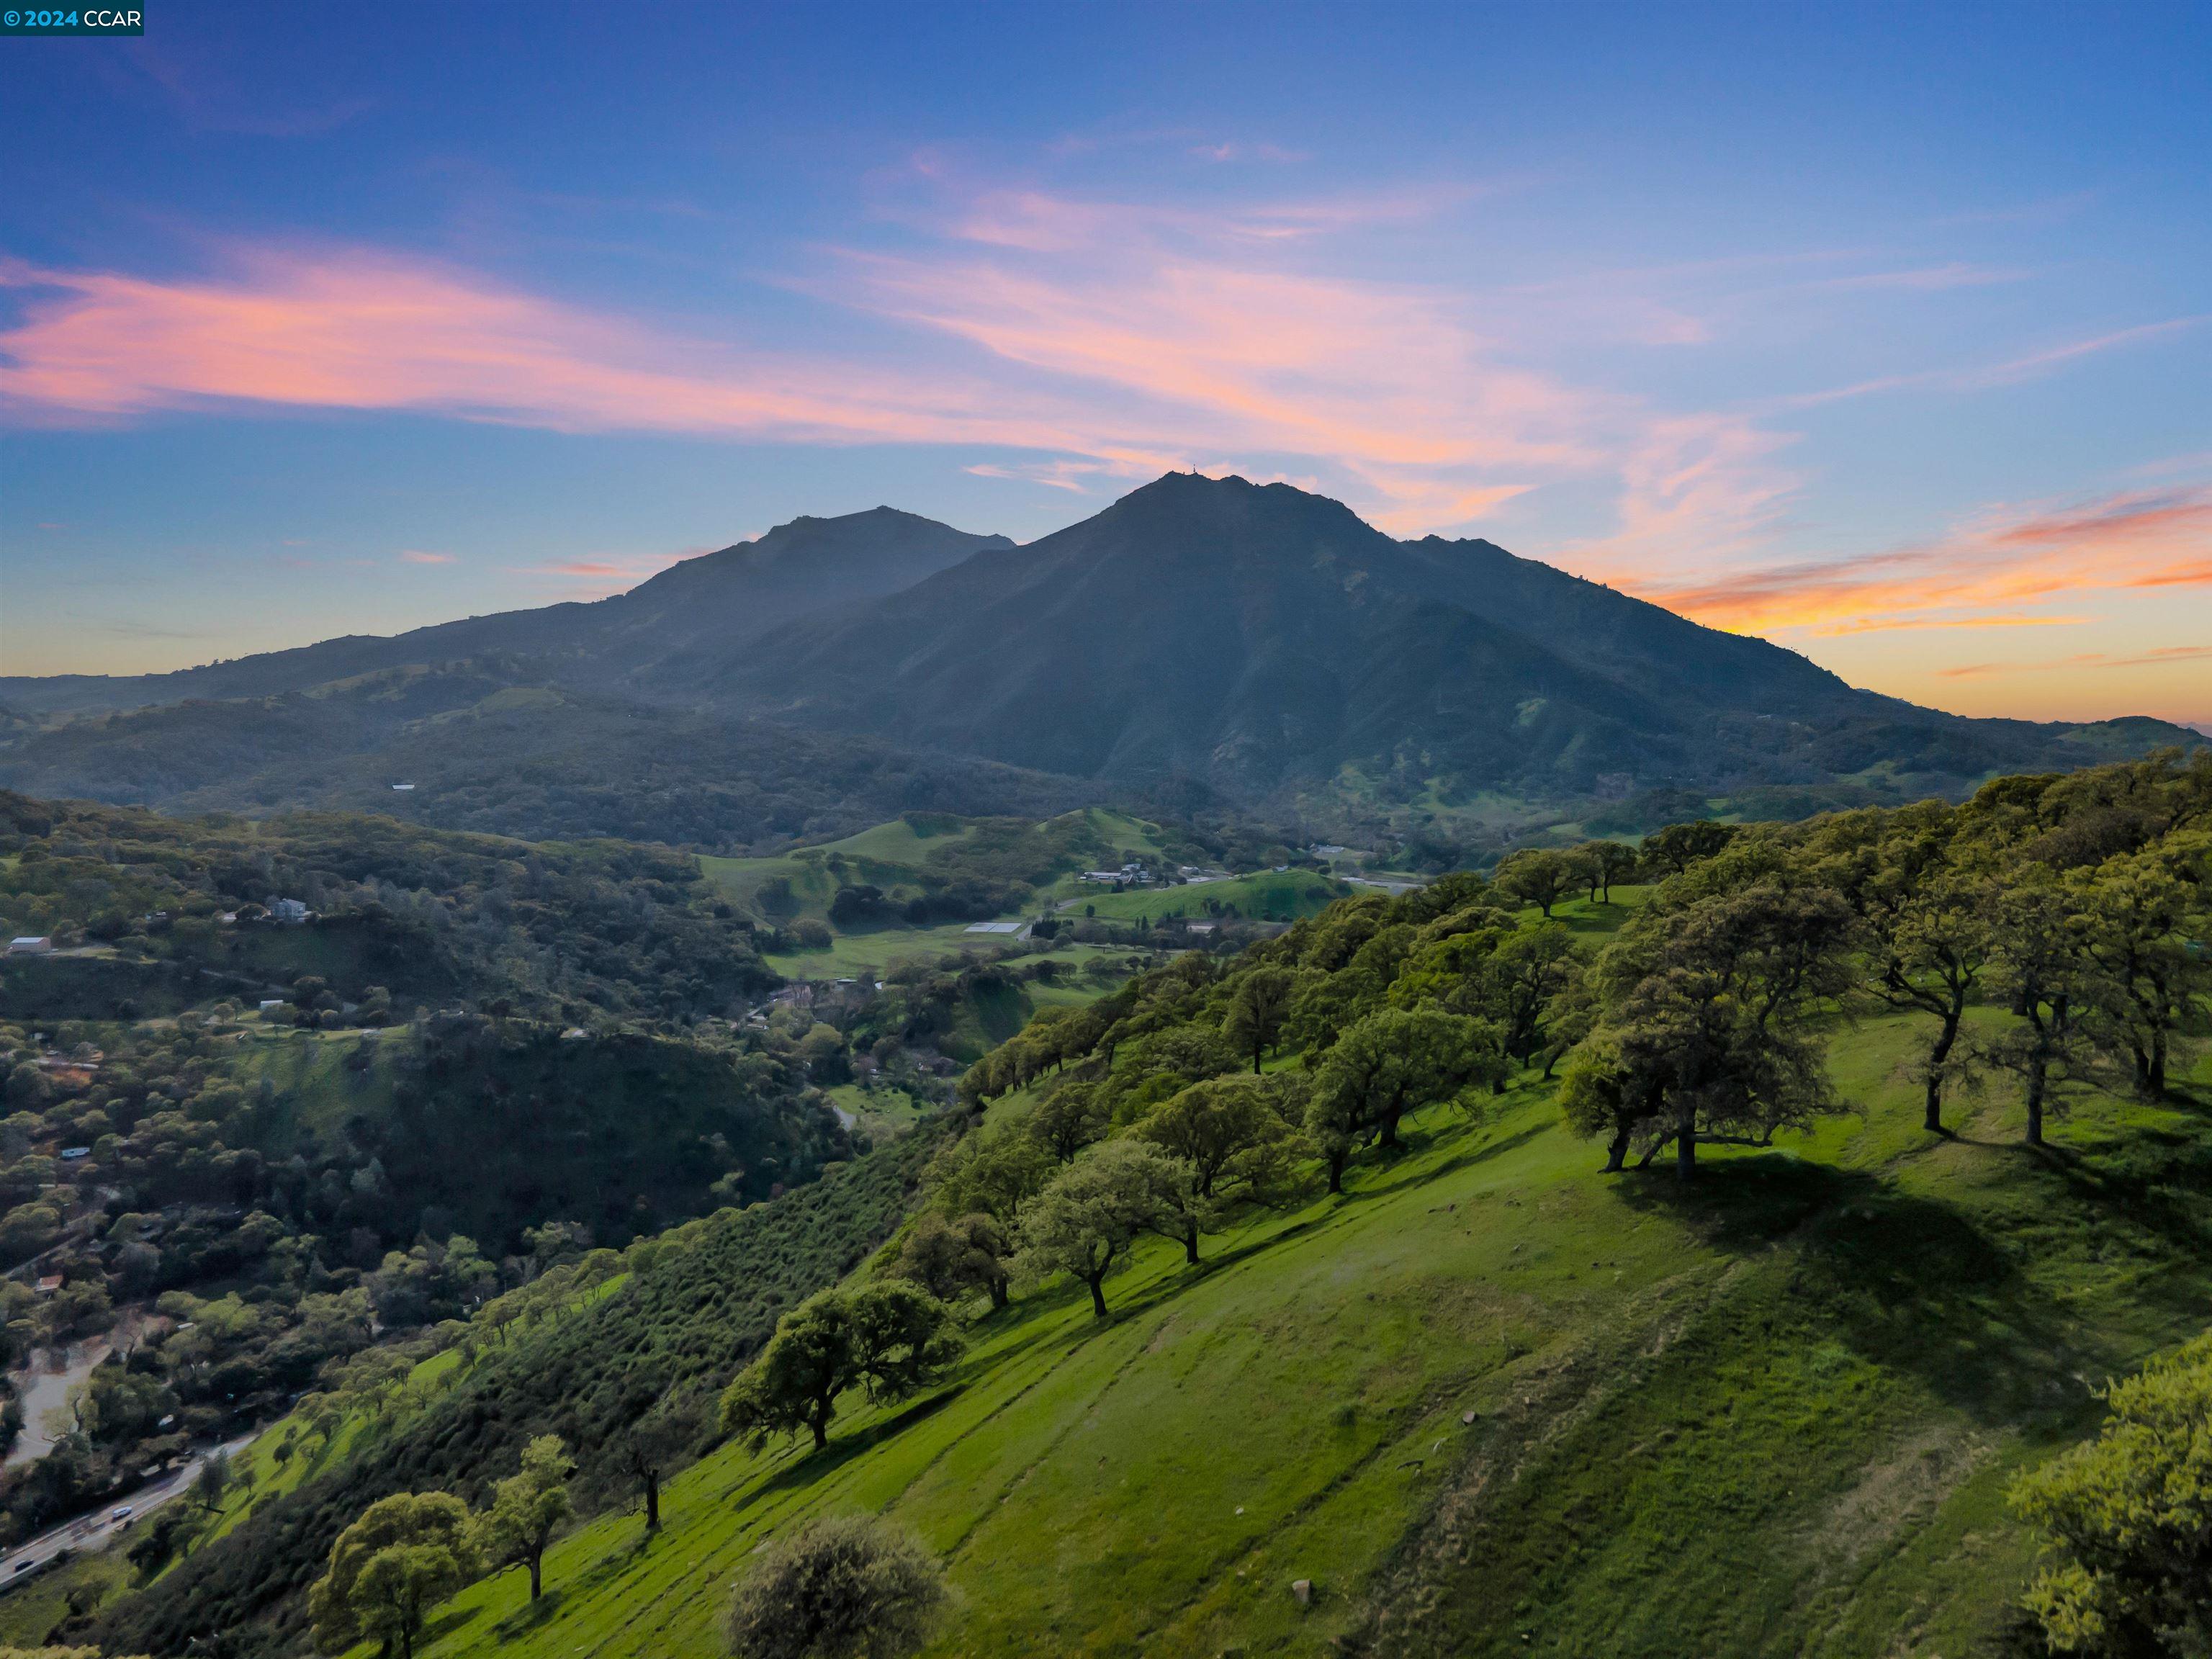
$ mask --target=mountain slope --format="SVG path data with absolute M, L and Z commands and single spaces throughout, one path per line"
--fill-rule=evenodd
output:
M 667 657 L 704 644 L 734 644 L 819 606 L 896 592 L 981 550 L 1012 546 L 1005 537 L 973 534 L 886 507 L 835 518 L 799 517 L 751 541 L 683 561 L 627 592 L 594 603 L 569 603 L 465 619 L 388 636 L 352 636 L 164 675 L 112 678 L 95 676 L 0 678 L 0 703 L 31 714 L 141 707 L 188 699 L 237 699 L 294 693 L 379 672 L 501 656 L 533 659 L 540 672 L 576 685 L 610 685 Z
M 1024 548 L 984 551 L 895 597 L 814 614 L 726 654 L 697 684 L 700 693 L 793 722 L 961 751 L 1049 771 L 1133 781 L 1187 775 L 1245 796 L 1400 766 L 1455 793 L 1506 785 L 1560 796 L 1590 793 L 1603 777 L 1717 786 L 1820 781 L 1877 763 L 1945 787 L 2000 768 L 2049 764 L 2068 728 L 1958 719 L 1856 690 L 1790 651 L 1701 627 L 1655 606 L 1477 542 L 1394 542 L 1335 502 L 1284 486 L 1171 473 L 1080 524 Z

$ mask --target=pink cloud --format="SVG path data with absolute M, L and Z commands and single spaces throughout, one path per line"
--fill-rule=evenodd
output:
M 0 268 L 0 283 L 31 291 L 21 324 L 0 340 L 13 364 L 6 392 L 26 417 L 83 421 L 240 401 L 283 406 L 428 410 L 574 430 L 629 428 L 806 437 L 820 441 L 1005 441 L 1030 426 L 982 413 L 955 387 L 915 386 L 844 365 L 836 371 L 685 342 L 430 264 L 358 251 L 307 255 L 266 251 L 250 254 L 230 280 L 158 282 L 118 275 Z
M 534 566 L 510 567 L 517 574 L 561 584 L 566 599 L 590 599 L 624 592 L 678 563 L 714 550 L 697 546 L 676 552 L 639 555 L 599 554 L 552 560 Z
M 2203 551 L 2212 538 L 2212 486 L 2173 491 L 2124 493 L 2078 507 L 2037 506 L 1993 510 L 1934 543 L 1860 558 L 1751 570 L 1696 582 L 1649 580 L 1633 586 L 1643 596 L 1714 625 L 1756 632 L 1800 630 L 1827 635 L 1899 627 L 2047 625 L 2057 618 L 2015 612 L 2019 605 L 2106 591 L 2212 586 L 2212 565 Z
M 454 562 L 454 556 L 444 553 L 410 549 L 401 550 L 398 556 L 402 562 L 421 565 L 442 565 Z
M 18 321 L 0 338 L 9 407 L 18 421 L 87 424 L 222 406 L 409 410 L 569 431 L 659 431 L 777 442 L 927 444 L 1019 453 L 969 461 L 969 471 L 1089 495 L 1171 468 L 1214 465 L 1311 479 L 1395 535 L 1473 526 L 1529 492 L 1564 483 L 1611 497 L 1611 531 L 1549 550 L 1549 556 L 1745 625 L 1844 628 L 1857 624 L 1814 592 L 1839 581 L 1825 565 L 1692 580 L 1653 574 L 1769 560 L 1802 480 L 1773 417 L 1803 404 L 1905 385 L 1998 385 L 2191 324 L 2185 319 L 2062 344 L 1978 370 L 1874 382 L 1758 409 L 1686 412 L 1571 380 L 1529 359 L 1546 342 L 1584 336 L 1686 346 L 1711 337 L 1710 319 L 1664 298 L 1669 283 L 1708 271 L 1600 274 L 1580 286 L 1480 294 L 1342 276 L 1323 264 L 1331 238 L 1440 216 L 1485 192 L 1472 185 L 1244 202 L 1207 212 L 1006 188 L 962 188 L 944 156 L 921 155 L 905 170 L 900 252 L 826 250 L 805 292 L 929 339 L 923 366 L 685 337 L 430 260 L 364 249 L 246 248 L 219 274 L 169 278 L 0 264 L 0 283 L 19 291 Z M 1963 264 L 1936 264 L 1834 281 L 1933 289 L 2003 277 Z M 1978 617 L 2022 599 L 1907 604 L 1904 574 L 1878 615 Z M 573 582 L 635 580 L 636 568 L 539 571 Z M 2181 561 L 2142 571 L 2143 585 L 2193 583 Z M 1738 264 L 1747 270 L 1865 256 L 1833 252 Z

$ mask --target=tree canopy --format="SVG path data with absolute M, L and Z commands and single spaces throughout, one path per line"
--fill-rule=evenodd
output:
M 2067 1559 L 2038 1576 L 2027 1599 L 2048 1643 L 2056 1651 L 2130 1659 L 2136 1655 L 2167 1655 L 2180 1659 L 2212 1651 L 2212 1336 L 2207 1334 L 2109 1389 L 2110 1419 L 2098 1436 L 2017 1480 L 2010 1492 L 2014 1509 L 2061 1547 Z
M 730 1386 L 721 1399 L 721 1421 L 726 1431 L 748 1435 L 757 1446 L 773 1434 L 810 1431 L 817 1450 L 825 1447 L 838 1396 L 858 1386 L 875 1402 L 902 1398 L 935 1381 L 962 1348 L 945 1305 L 910 1280 L 893 1277 L 853 1289 L 834 1289 L 818 1293 L 782 1318 L 764 1352 Z

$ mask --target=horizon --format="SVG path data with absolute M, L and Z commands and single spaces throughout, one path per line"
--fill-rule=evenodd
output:
M 2212 122 L 2186 71 L 2212 33 L 2202 8 L 2150 5 L 2119 12 L 1607 10 L 1138 7 L 1121 13 L 759 8 L 683 15 L 683 45 L 570 8 L 442 20 L 437 40 L 366 17 L 250 7 L 153 13 L 143 40 L 5 41 L 0 130 L 29 165 L 0 210 L 0 473 L 7 570 L 0 672 L 139 674 L 623 591 L 684 557 L 878 503 L 1030 544 L 1170 471 L 1235 473 L 1328 495 L 1392 537 L 1479 538 L 1733 632 L 1765 636 L 1867 688 L 1960 714 L 2083 720 L 2143 714 L 2212 730 L 2212 228 L 2201 166 Z

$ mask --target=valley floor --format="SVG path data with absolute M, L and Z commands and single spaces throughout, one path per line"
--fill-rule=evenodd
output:
M 2011 1651 L 2033 1547 L 2002 1501 L 2008 1477 L 2094 1426 L 2097 1384 L 2212 1322 L 2212 1078 L 2199 1068 L 2195 1109 L 2084 1098 L 2043 1155 L 2021 1148 L 2010 1094 L 1964 1104 L 1954 1139 L 1926 1136 L 1904 1065 L 1917 1029 L 1894 1018 L 1838 1032 L 1836 1075 L 1862 1112 L 1776 1151 L 1718 1152 L 1686 1190 L 1666 1170 L 1604 1178 L 1597 1148 L 1567 1137 L 1544 1085 L 1520 1086 L 1479 1124 L 1442 1107 L 1423 1113 L 1401 1158 L 1356 1165 L 1348 1192 L 1209 1239 L 1202 1267 L 1161 1243 L 1108 1286 L 1114 1317 L 1096 1322 L 1080 1289 L 1036 1291 L 981 1325 L 952 1382 L 893 1413 L 848 1406 L 824 1455 L 723 1449 L 669 1487 L 662 1534 L 647 1540 L 635 1516 L 602 1517 L 555 1546 L 535 1609 L 517 1572 L 475 1586 L 440 1613 L 424 1651 L 438 1659 L 715 1656 L 728 1589 L 761 1542 L 810 1515 L 883 1510 L 946 1559 L 957 1606 L 933 1652 L 944 1655 L 1435 1654 L 1966 1656 Z

